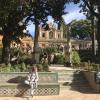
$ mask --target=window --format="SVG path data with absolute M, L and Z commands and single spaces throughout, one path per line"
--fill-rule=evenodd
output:
M 51 32 L 53 31 L 49 32 L 49 39 L 52 39 L 53 37 L 53 32 Z
M 42 37 L 45 38 L 45 33 L 42 33 Z
M 42 44 L 42 48 L 45 48 L 45 44 Z
M 58 39 L 62 38 L 61 37 L 60 33 L 59 35 L 58 33 Z

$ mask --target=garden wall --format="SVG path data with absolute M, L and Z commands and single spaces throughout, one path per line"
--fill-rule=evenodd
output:
M 96 71 L 83 71 L 84 74 L 90 85 L 92 87 L 95 92 L 99 92 L 100 94 L 100 84 L 97 84 L 95 80 L 95 75 Z

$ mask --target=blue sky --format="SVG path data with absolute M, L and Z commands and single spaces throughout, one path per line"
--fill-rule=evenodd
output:
M 79 5 L 79 4 L 68 3 L 70 4 L 66 5 L 66 10 L 64 10 L 68 12 L 69 13 L 63 16 L 63 17 L 65 21 L 67 24 L 71 22 L 71 21 L 77 19 L 75 20 L 86 19 L 85 15 L 82 14 L 84 13 L 79 13 L 80 10 Z
M 70 4 L 66 5 L 66 7 L 65 11 L 69 12 L 67 13 L 69 14 L 63 15 L 64 21 L 65 19 L 66 24 L 70 23 L 71 21 L 77 19 L 75 20 L 85 19 L 86 18 L 85 15 L 84 15 L 81 13 L 78 12 L 80 11 L 79 4 L 68 3 Z M 28 31 L 29 29 L 30 35 L 31 33 L 34 38 L 34 30 L 35 28 L 33 24 L 31 24 L 27 27 Z M 49 22 L 53 21 L 52 20 L 51 16 L 50 18 L 49 16 Z

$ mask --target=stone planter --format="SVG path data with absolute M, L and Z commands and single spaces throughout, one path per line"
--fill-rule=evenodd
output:
M 94 91 L 100 93 L 100 84 L 97 84 L 95 79 L 95 75 L 96 71 L 83 71 L 84 74 L 90 85 L 93 89 Z

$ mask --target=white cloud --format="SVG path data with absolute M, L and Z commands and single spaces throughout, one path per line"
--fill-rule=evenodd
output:
M 81 13 L 79 13 L 79 9 L 74 10 L 76 9 L 72 10 L 74 11 L 69 11 L 69 13 L 65 15 L 63 15 L 64 21 L 65 19 L 66 24 L 70 23 L 73 19 L 74 20 L 86 19 L 85 15 L 84 15 Z
M 32 22 L 31 24 L 27 26 L 26 30 L 28 30 L 30 34 L 34 37 L 35 29 L 35 27 Z

